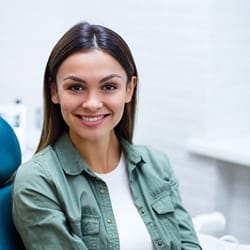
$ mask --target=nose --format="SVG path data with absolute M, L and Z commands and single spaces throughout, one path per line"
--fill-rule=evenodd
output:
M 83 101 L 82 106 L 85 109 L 89 110 L 90 112 L 94 112 L 99 109 L 103 106 L 102 100 L 100 98 L 97 94 L 98 93 L 90 93 L 85 97 L 87 98 Z

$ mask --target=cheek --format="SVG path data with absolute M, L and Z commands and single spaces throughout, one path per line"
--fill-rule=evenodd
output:
M 121 117 L 123 114 L 124 109 L 125 105 L 125 100 L 124 96 L 120 96 L 120 97 L 113 99 L 111 103 L 110 104 L 110 108 L 112 108 L 115 113 L 116 111 L 117 116 Z
M 126 94 L 123 92 L 115 96 L 112 96 L 109 100 L 110 105 L 117 108 L 117 109 L 121 109 L 123 106 L 124 108 L 124 106 L 126 102 Z
M 72 99 L 65 97 L 63 99 L 62 97 L 60 103 L 61 111 L 64 112 L 68 112 L 72 111 L 79 105 L 76 98 L 76 100 L 75 100 L 71 98 Z

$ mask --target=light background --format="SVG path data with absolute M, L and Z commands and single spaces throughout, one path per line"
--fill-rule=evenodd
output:
M 241 242 L 250 243 L 249 233 L 250 223 L 250 190 L 249 186 L 250 168 L 235 162 L 225 162 L 215 159 L 196 155 L 188 152 L 187 143 L 192 137 L 226 140 L 230 138 L 250 138 L 250 70 L 250 0 L 128 0 L 124 1 L 106 0 L 94 0 L 90 1 L 78 0 L 52 0 L 34 1 L 30 0 L 16 1 L 1 1 L 0 19 L 0 103 L 13 103 L 16 98 L 20 98 L 27 107 L 26 147 L 32 150 L 36 145 L 40 131 L 37 125 L 37 113 L 42 105 L 42 85 L 43 71 L 50 51 L 61 35 L 74 24 L 80 21 L 87 21 L 107 26 L 120 33 L 130 46 L 136 61 L 140 77 L 139 87 L 140 93 L 135 143 L 149 144 L 166 152 L 179 179 L 183 201 L 193 216 L 218 210 L 224 213 L 228 222 L 226 233 L 230 233 L 239 238 Z

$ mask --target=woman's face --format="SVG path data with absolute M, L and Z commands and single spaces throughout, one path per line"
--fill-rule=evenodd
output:
M 106 53 L 99 50 L 92 50 L 85 52 L 78 52 L 66 58 L 59 68 L 56 79 L 56 83 L 51 86 L 51 98 L 53 103 L 60 105 L 62 116 L 69 128 L 69 132 L 70 136 L 73 141 L 86 140 L 98 140 L 106 137 L 113 133 L 115 127 L 119 122 L 123 114 L 125 104 L 131 100 L 136 82 L 136 77 L 132 77 L 131 82 L 127 83 L 127 76 L 125 71 L 122 67 L 113 57 Z

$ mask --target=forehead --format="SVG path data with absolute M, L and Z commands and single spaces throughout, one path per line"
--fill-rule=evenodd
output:
M 101 74 L 118 73 L 122 75 L 122 76 L 126 76 L 126 72 L 116 59 L 107 53 L 102 51 L 98 49 L 93 49 L 91 50 L 85 51 L 81 51 L 74 53 L 66 58 L 62 63 L 59 68 L 57 74 L 58 77 L 63 74 L 67 74 L 71 73 L 76 74 Z

